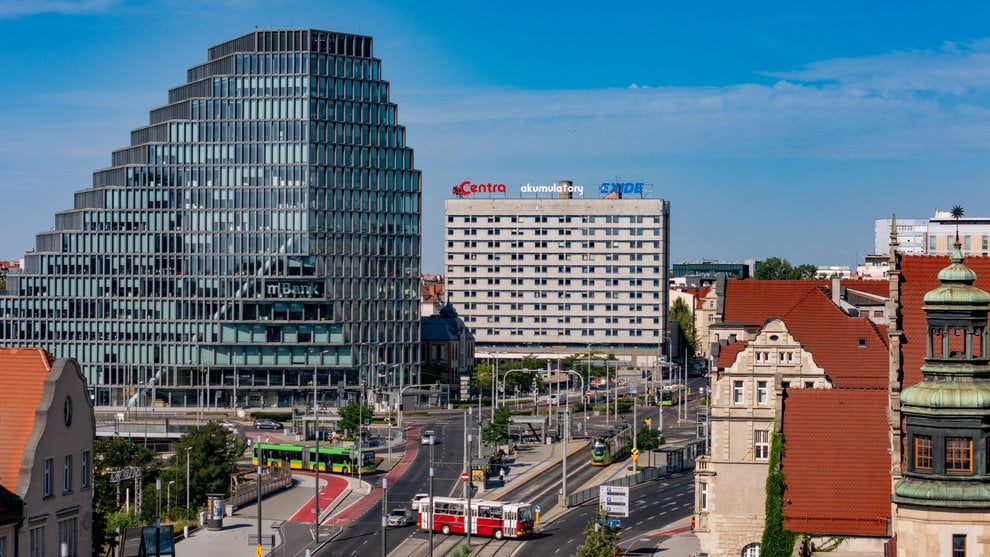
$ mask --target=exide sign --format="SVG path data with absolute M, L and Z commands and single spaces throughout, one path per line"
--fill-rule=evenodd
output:
M 453 186 L 452 191 L 453 194 L 461 197 L 476 193 L 506 193 L 506 185 L 501 183 L 497 184 L 490 183 L 482 184 L 476 184 L 466 180 L 459 185 Z

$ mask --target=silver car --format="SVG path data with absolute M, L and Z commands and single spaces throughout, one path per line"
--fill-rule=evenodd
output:
M 407 509 L 401 508 L 392 510 L 387 516 L 387 525 L 396 527 L 407 526 L 413 522 L 413 518 L 412 513 Z

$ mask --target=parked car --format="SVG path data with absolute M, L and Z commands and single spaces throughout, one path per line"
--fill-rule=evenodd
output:
M 413 518 L 412 513 L 407 509 L 401 508 L 392 510 L 387 516 L 387 525 L 396 527 L 407 526 L 413 522 Z
M 270 419 L 258 419 L 254 421 L 254 428 L 259 429 L 283 429 L 283 423 Z

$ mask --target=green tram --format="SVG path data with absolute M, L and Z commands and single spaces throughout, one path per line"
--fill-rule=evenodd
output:
M 364 474 L 375 472 L 383 460 L 370 450 L 360 451 L 354 449 L 332 446 L 320 446 L 319 451 L 319 471 L 347 474 L 360 472 Z M 291 469 L 302 470 L 313 470 L 317 462 L 316 447 L 304 447 L 292 444 L 262 443 L 255 443 L 252 448 L 252 465 L 259 465 L 259 451 L 263 456 L 265 465 L 269 466 L 276 462 L 286 463 Z
M 628 451 L 628 440 L 631 436 L 630 429 L 627 427 L 620 431 L 613 431 L 606 435 L 595 436 L 591 446 L 592 457 L 591 464 L 594 466 L 607 466 L 615 462 L 623 459 Z

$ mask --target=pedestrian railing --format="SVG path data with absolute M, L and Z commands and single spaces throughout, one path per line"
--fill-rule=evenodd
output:
M 653 467 L 646 468 L 635 473 L 604 482 L 600 485 L 613 486 L 632 486 L 637 485 L 663 477 L 669 476 L 670 472 L 665 468 L 660 468 Z M 597 486 L 569 494 L 566 501 L 566 507 L 576 506 L 598 498 L 599 494 L 599 486 Z

